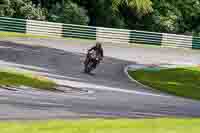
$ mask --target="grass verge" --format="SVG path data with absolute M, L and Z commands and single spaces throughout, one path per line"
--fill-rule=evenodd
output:
M 50 38 L 48 36 L 36 35 L 28 34 L 20 33 L 12 32 L 8 32 L 0 31 L 0 38 L 4 38 L 15 37 L 31 38 Z
M 93 120 L 63 121 L 47 121 L 25 122 L 4 122 L 0 123 L 0 131 L 3 133 L 28 133 L 26 132 L 33 133 L 135 133 L 133 132 L 140 133 L 199 133 L 200 131 L 200 120 L 198 119 L 164 119 L 134 120 L 109 120 L 95 119 L 97 120 Z
M 200 67 L 186 67 L 184 68 L 175 68 L 169 69 L 153 70 L 155 71 L 149 70 L 145 70 L 145 69 L 134 71 L 128 71 L 129 75 L 141 83 L 148 86 L 152 87 L 152 88 L 167 92 L 174 95 L 181 96 L 194 99 L 200 99 Z
M 6 70 L 2 69 L 1 71 L 0 69 L 0 85 L 12 86 L 16 86 L 16 87 L 20 86 L 24 85 L 22 86 L 27 86 L 40 89 L 51 90 L 55 90 L 55 88 L 56 84 L 53 82 L 43 77 L 35 75 L 32 74 L 27 72 L 28 73 L 16 72 L 11 70 L 11 71 Z
M 86 39 L 77 38 L 67 37 L 62 37 L 50 36 L 46 35 L 48 36 L 43 35 L 39 35 L 27 34 L 23 33 L 9 32 L 0 31 L 0 38 L 16 38 L 14 37 L 18 38 L 16 37 L 20 38 L 18 37 L 25 38 L 38 38 L 47 39 L 45 38 L 50 39 L 51 38 L 58 39 L 71 40 L 69 39 L 84 40 L 88 40 Z

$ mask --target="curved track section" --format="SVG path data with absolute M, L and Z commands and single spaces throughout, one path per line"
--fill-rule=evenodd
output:
M 136 83 L 131 82 L 126 76 L 123 71 L 124 67 L 129 64 L 142 64 L 143 62 L 152 63 L 167 63 L 180 61 L 182 62 L 197 63 L 200 56 L 199 51 L 193 51 L 174 49 L 163 48 L 145 47 L 137 46 L 105 44 L 104 46 L 106 56 L 103 62 L 97 69 L 94 75 L 87 75 L 82 72 L 82 63 L 86 49 L 90 47 L 95 42 L 83 40 L 75 40 L 71 39 L 67 40 L 33 39 L 23 39 L 2 40 L 0 42 L 0 61 L 1 67 L 13 67 L 19 69 L 28 70 L 46 76 L 64 85 L 82 88 L 90 90 L 91 93 L 84 94 L 80 93 L 62 93 L 46 92 L 34 90 L 19 90 L 15 91 L 0 89 L 0 120 L 19 119 L 40 119 L 63 118 L 97 117 L 127 117 L 131 118 L 152 117 L 163 117 L 167 116 L 188 117 L 200 117 L 200 102 L 167 95 L 156 91 L 145 88 Z

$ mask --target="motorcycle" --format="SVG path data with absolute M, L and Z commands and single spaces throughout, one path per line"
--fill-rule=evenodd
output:
M 84 71 L 85 73 L 89 73 L 96 68 L 97 61 L 98 63 L 100 60 L 99 56 L 97 55 L 96 51 L 92 50 L 94 51 L 89 52 L 86 58 Z

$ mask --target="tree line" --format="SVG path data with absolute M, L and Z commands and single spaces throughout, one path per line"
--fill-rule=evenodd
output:
M 11 17 L 38 20 L 42 20 L 54 22 L 70 23 L 75 24 L 109 27 L 114 28 L 121 28 L 139 30 L 144 30 L 157 32 L 176 33 L 200 36 L 200 0 L 0 0 L 0 16 L 7 16 Z

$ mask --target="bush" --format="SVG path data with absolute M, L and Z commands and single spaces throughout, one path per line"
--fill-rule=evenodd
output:
M 71 2 L 68 2 L 63 5 L 63 6 L 58 3 L 51 9 L 49 13 L 50 15 L 49 19 L 50 21 L 54 21 L 64 23 L 69 23 L 76 24 L 87 25 L 89 22 L 89 18 L 86 13 L 86 10 L 80 7 L 76 4 Z
M 36 6 L 31 3 L 33 2 L 28 2 L 27 4 L 26 2 L 24 6 L 20 8 L 20 11 L 23 17 L 26 19 L 41 20 L 45 20 L 46 18 L 46 14 L 44 13 L 46 13 L 45 9 L 41 8 L 40 6 L 36 7 L 34 7 Z

